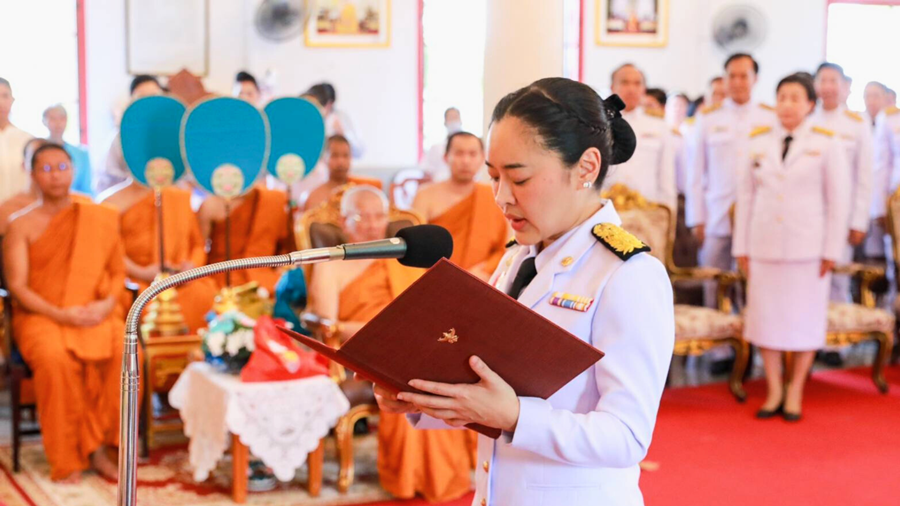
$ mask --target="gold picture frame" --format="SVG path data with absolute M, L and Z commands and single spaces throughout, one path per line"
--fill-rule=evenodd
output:
M 668 34 L 669 0 L 595 0 L 595 40 L 597 46 L 630 47 L 665 47 L 668 43 Z
M 305 45 L 309 47 L 330 48 L 383 48 L 390 47 L 391 39 L 391 0 L 318 0 L 307 21 L 305 32 Z

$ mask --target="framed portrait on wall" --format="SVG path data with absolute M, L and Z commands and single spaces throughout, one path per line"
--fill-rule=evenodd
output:
M 595 32 L 596 44 L 602 46 L 659 47 L 665 47 L 668 42 L 668 14 L 669 0 L 596 0 L 595 11 L 596 21 Z
M 389 47 L 391 27 L 391 0 L 317 0 L 308 20 L 305 32 L 305 44 L 310 47 Z
M 207 76 L 209 69 L 209 0 L 126 0 L 126 63 L 129 74 L 172 75 L 185 68 L 197 76 Z

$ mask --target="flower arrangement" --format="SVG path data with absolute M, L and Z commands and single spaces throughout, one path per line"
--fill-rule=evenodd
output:
M 209 322 L 208 329 L 201 329 L 199 333 L 202 339 L 202 349 L 205 360 L 219 370 L 237 375 L 248 361 L 255 348 L 254 331 L 256 320 L 237 310 L 230 310 L 215 316 Z

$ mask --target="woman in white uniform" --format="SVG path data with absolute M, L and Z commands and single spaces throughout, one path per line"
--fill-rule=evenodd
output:
M 481 379 L 480 383 L 451 385 L 415 380 L 410 385 L 433 395 L 402 393 L 396 397 L 376 386 L 376 395 L 383 411 L 406 414 L 418 429 L 460 427 L 471 422 L 503 430 L 500 440 L 479 436 L 474 505 L 519 506 L 643 505 L 638 468 L 649 447 L 674 345 L 674 322 L 671 284 L 663 265 L 646 252 L 648 247 L 619 227 L 621 221 L 611 202 L 601 199 L 599 191 L 610 164 L 622 164 L 633 154 L 635 135 L 619 112 L 625 106 L 616 95 L 603 101 L 589 86 L 562 78 L 548 78 L 536 82 L 505 97 L 496 105 L 489 134 L 487 160 L 495 197 L 515 233 L 516 245 L 510 248 L 490 282 L 541 315 L 606 353 L 605 357 L 547 400 L 517 396 L 511 387 L 475 356 L 469 363 Z
M 832 132 L 810 124 L 805 120 L 817 103 L 812 81 L 801 74 L 783 78 L 777 88 L 778 127 L 761 127 L 751 133 L 749 157 L 739 179 L 736 207 L 733 252 L 742 270 L 748 277 L 748 296 L 744 332 L 745 339 L 759 347 L 763 359 L 768 388 L 767 399 L 756 415 L 765 420 L 781 413 L 788 422 L 800 420 L 803 388 L 815 354 L 825 343 L 831 272 L 845 244 L 848 232 L 850 172 L 840 145 Z M 786 351 L 796 352 L 791 383 L 784 387 L 781 354 Z

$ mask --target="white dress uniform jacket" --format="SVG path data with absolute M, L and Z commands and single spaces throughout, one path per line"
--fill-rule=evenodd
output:
M 872 197 L 873 155 L 872 132 L 862 116 L 849 110 L 843 105 L 832 111 L 825 111 L 820 105 L 809 119 L 808 123 L 833 131 L 835 138 L 845 149 L 845 158 L 849 164 L 851 181 L 850 192 L 850 229 L 861 232 L 865 232 L 869 230 L 870 212 Z
M 520 397 L 520 414 L 515 434 L 505 434 L 497 441 L 479 435 L 474 505 L 502 506 L 639 506 L 644 503 L 638 484 L 641 462 L 648 450 L 674 346 L 674 314 L 671 284 L 663 264 L 644 252 L 624 261 L 592 235 L 592 228 L 599 223 L 622 223 L 611 202 L 607 202 L 596 214 L 536 255 L 537 275 L 519 297 L 518 301 L 607 354 L 604 358 L 547 399 Z M 508 251 L 490 282 L 501 291 L 508 291 L 523 260 L 536 254 L 536 247 L 514 246 Z M 551 305 L 550 300 L 554 292 L 594 298 L 586 312 Z M 414 415 L 409 417 L 417 428 L 448 428 L 441 422 L 428 416 Z
M 880 113 L 876 121 L 874 140 L 874 158 L 875 156 L 872 208 L 872 217 L 882 217 L 886 215 L 887 203 L 890 197 L 900 185 L 900 109 L 893 106 Z
M 803 261 L 823 259 L 839 261 L 846 243 L 850 202 L 850 173 L 844 149 L 831 131 L 810 125 L 808 121 L 793 131 L 793 139 L 786 159 L 782 161 L 783 142 L 788 133 L 779 125 L 774 128 L 763 128 L 755 132 L 750 140 L 748 156 L 741 173 L 735 216 L 735 227 L 733 253 L 735 257 L 748 256 L 753 260 L 770 261 Z
M 686 222 L 689 227 L 704 225 L 706 237 L 728 237 L 732 236 L 729 212 L 735 200 L 739 167 L 747 157 L 750 132 L 759 127 L 774 127 L 778 120 L 771 108 L 750 102 L 740 105 L 727 98 L 722 104 L 702 109 L 688 143 L 690 156 L 686 198 Z
M 615 184 L 622 184 L 639 193 L 649 201 L 665 205 L 674 212 L 677 210 L 677 193 L 675 179 L 675 148 L 670 130 L 662 117 L 647 112 L 640 106 L 629 112 L 623 112 L 623 116 L 628 122 L 636 134 L 637 142 L 636 149 L 633 155 L 626 163 L 610 167 L 604 186 L 609 187 Z
M 27 189 L 30 176 L 23 166 L 23 152 L 25 146 L 32 136 L 9 123 L 6 128 L 0 130 L 0 202 L 4 201 L 18 193 Z

